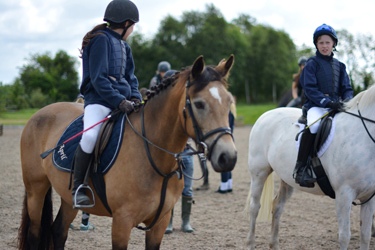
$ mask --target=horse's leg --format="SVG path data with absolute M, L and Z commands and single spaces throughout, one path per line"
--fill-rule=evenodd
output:
M 161 243 L 164 236 L 165 231 L 169 223 L 171 215 L 170 211 L 169 213 L 160 220 L 151 230 L 146 232 L 146 248 L 144 249 L 151 250 L 159 250 L 160 248 Z
M 71 204 L 66 203 L 62 198 L 61 200 L 61 205 L 58 213 L 53 223 L 52 228 L 52 233 L 54 245 L 54 249 L 56 250 L 60 249 L 64 249 L 65 243 L 67 239 L 68 235 L 69 226 L 76 216 L 78 211 L 77 209 L 73 209 Z
M 282 180 L 281 179 L 278 193 L 273 202 L 272 219 L 272 226 L 271 233 L 270 248 L 273 249 L 279 249 L 279 231 L 280 219 L 283 212 L 286 201 L 290 198 L 293 192 L 293 188 Z
M 354 196 L 352 191 L 350 190 L 342 190 L 340 189 L 336 191 L 336 204 L 335 202 L 336 210 L 336 214 L 339 228 L 338 232 L 340 249 L 344 250 L 348 249 L 349 244 L 351 235 L 350 228 L 350 222 L 351 202 L 354 200 L 355 196 Z
M 53 218 L 52 213 L 52 200 L 51 196 L 52 190 L 47 179 L 45 182 L 41 181 L 32 185 L 26 185 L 27 207 L 27 211 L 29 218 L 29 226 L 27 234 L 27 243 L 31 249 L 47 249 L 51 242 L 50 226 L 51 226 Z
M 375 201 L 371 200 L 370 201 L 362 205 L 360 209 L 361 232 L 361 242 L 360 249 L 363 250 L 368 250 L 370 245 L 371 237 L 371 231 L 375 206 Z
M 113 211 L 112 230 L 112 249 L 115 250 L 125 250 L 127 249 L 130 236 L 133 225 L 132 224 L 132 218 L 131 213 L 127 215 L 118 211 Z
M 258 215 L 260 207 L 261 207 L 260 203 L 260 199 L 262 194 L 263 188 L 267 178 L 271 172 L 270 168 L 262 171 L 255 172 L 251 172 L 251 182 L 248 200 L 247 203 L 249 203 L 249 198 L 250 200 L 250 216 L 249 233 L 247 239 L 247 246 L 251 249 L 255 249 L 255 233 L 256 219 Z

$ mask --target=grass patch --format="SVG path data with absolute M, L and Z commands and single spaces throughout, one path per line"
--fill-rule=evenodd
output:
M 237 115 L 236 124 L 241 125 L 253 125 L 260 115 L 269 110 L 276 108 L 276 104 L 259 104 L 255 105 L 237 104 Z M 24 109 L 24 110 L 4 112 L 0 113 L 0 124 L 7 125 L 25 125 L 30 118 L 38 109 Z
M 25 109 L 23 110 L 15 111 L 1 112 L 0 115 L 0 124 L 7 125 L 25 125 L 30 118 L 38 109 Z
M 272 109 L 276 108 L 278 106 L 275 104 L 260 104 L 254 105 L 238 104 L 237 107 L 237 117 L 236 122 L 240 125 L 253 125 L 258 118 L 265 112 Z

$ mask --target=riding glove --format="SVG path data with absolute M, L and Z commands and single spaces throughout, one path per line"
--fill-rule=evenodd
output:
M 128 114 L 134 110 L 134 102 L 129 101 L 125 99 L 119 104 L 119 109 L 123 112 Z
M 137 98 L 132 98 L 131 101 L 134 102 L 135 107 L 136 106 L 141 104 L 141 100 L 140 100 Z
M 131 101 L 134 102 L 134 111 L 137 112 L 138 112 L 142 104 L 141 100 L 140 100 L 137 98 L 132 98 Z
M 342 103 L 338 102 L 337 102 L 332 101 L 328 103 L 327 106 L 329 108 L 333 110 L 338 111 L 342 109 Z

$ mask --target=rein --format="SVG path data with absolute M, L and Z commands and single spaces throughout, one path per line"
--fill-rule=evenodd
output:
M 159 218 L 163 208 L 165 201 L 168 180 L 176 174 L 179 179 L 181 179 L 183 175 L 191 179 L 194 178 L 183 173 L 181 156 L 188 155 L 197 155 L 202 169 L 203 170 L 207 168 L 206 164 L 207 160 L 206 156 L 210 159 L 211 155 L 210 153 L 213 149 L 219 139 L 226 134 L 233 136 L 229 127 L 216 128 L 216 129 L 210 131 L 204 135 L 195 117 L 193 112 L 190 98 L 187 91 L 190 86 L 192 86 L 188 80 L 186 86 L 186 99 L 184 112 L 185 124 L 185 134 L 186 132 L 186 118 L 185 109 L 187 109 L 192 120 L 196 138 L 197 151 L 189 145 L 192 152 L 186 152 L 174 153 L 155 144 L 149 140 L 146 136 L 144 117 L 144 106 L 141 110 L 141 133 L 135 129 L 128 116 L 126 116 L 127 121 L 134 132 L 143 139 L 146 152 L 149 161 L 154 170 L 162 177 L 164 178 L 161 192 L 160 201 L 156 214 L 153 220 L 149 225 L 145 227 L 139 225 L 135 228 L 145 231 L 148 231 L 155 225 Z M 178 164 L 178 168 L 170 173 L 168 174 L 163 173 L 156 165 L 151 155 L 149 145 L 151 145 L 166 153 L 174 156 Z M 206 139 L 218 133 L 220 133 L 209 148 L 205 142 Z M 196 180 L 198 180 L 204 177 L 204 172 L 202 177 Z
M 358 106 L 359 103 L 357 102 L 358 115 L 344 110 L 345 111 L 341 111 L 343 112 L 359 118 L 360 118 L 365 129 L 371 140 L 375 143 L 375 140 L 370 133 L 364 121 L 368 121 L 374 123 L 375 123 L 375 121 L 368 118 L 362 116 Z
M 176 158 L 178 154 L 172 152 L 160 147 L 153 143 L 145 136 L 144 117 L 144 108 L 142 108 L 141 122 L 142 130 L 142 135 L 138 132 L 130 121 L 129 117 L 127 115 L 127 121 L 134 132 L 143 139 L 148 159 L 153 168 L 159 175 L 163 177 L 163 182 L 161 191 L 160 202 L 157 211 L 156 215 L 150 225 L 145 227 L 139 225 L 135 228 L 145 231 L 149 230 L 155 225 L 159 218 L 163 207 L 165 202 L 166 192 L 167 186 L 169 179 L 175 175 L 175 173 L 180 180 L 181 178 L 181 172 L 180 165 L 177 170 L 175 170 L 168 174 L 164 174 L 156 165 L 152 158 L 149 148 L 149 144 L 150 144 L 163 151 L 174 156 Z

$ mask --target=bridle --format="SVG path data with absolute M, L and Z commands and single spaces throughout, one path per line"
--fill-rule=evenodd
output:
M 220 127 L 212 130 L 204 134 L 199 126 L 196 118 L 193 111 L 190 97 L 188 93 L 188 89 L 195 83 L 191 84 L 189 79 L 186 83 L 186 97 L 185 106 L 183 112 L 184 117 L 185 121 L 185 132 L 187 135 L 186 129 L 186 125 L 187 119 L 186 110 L 188 110 L 188 113 L 192 120 L 193 125 L 196 137 L 195 141 L 197 146 L 198 146 L 198 149 L 207 155 L 208 160 L 210 160 L 213 149 L 218 141 L 222 136 L 227 134 L 231 135 L 231 136 L 233 140 L 233 136 L 230 128 L 228 127 Z M 220 134 L 215 138 L 215 139 L 211 145 L 209 149 L 206 143 L 205 142 L 208 138 L 218 133 Z
M 182 160 L 182 156 L 194 155 L 198 156 L 203 174 L 198 180 L 205 176 L 207 166 L 206 162 L 211 156 L 211 152 L 220 138 L 224 135 L 229 134 L 233 138 L 232 132 L 229 127 L 222 127 L 214 129 L 204 134 L 201 129 L 194 114 L 190 97 L 188 93 L 189 88 L 194 84 L 188 80 L 185 85 L 186 98 L 185 99 L 185 106 L 183 110 L 183 113 L 185 121 L 185 132 L 187 135 L 186 126 L 187 119 L 186 110 L 191 118 L 196 138 L 194 140 L 197 146 L 197 150 L 191 147 L 190 148 L 189 152 L 184 151 L 177 153 L 172 152 L 153 143 L 147 138 L 145 128 L 144 113 L 145 105 L 141 109 L 141 133 L 135 129 L 128 116 L 126 116 L 127 121 L 134 132 L 143 139 L 144 145 L 149 162 L 153 168 L 163 179 L 159 206 L 153 220 L 149 225 L 145 227 L 139 225 L 135 227 L 141 230 L 148 231 L 155 225 L 159 218 L 164 205 L 166 194 L 167 186 L 169 179 L 175 175 L 181 180 L 183 174 L 184 175 L 189 178 L 193 179 L 193 176 L 188 176 L 183 173 Z M 163 173 L 153 160 L 150 150 L 149 144 L 166 153 L 174 156 L 178 164 L 177 169 L 167 174 Z M 219 134 L 212 143 L 209 148 L 205 141 L 212 136 L 219 133 Z

